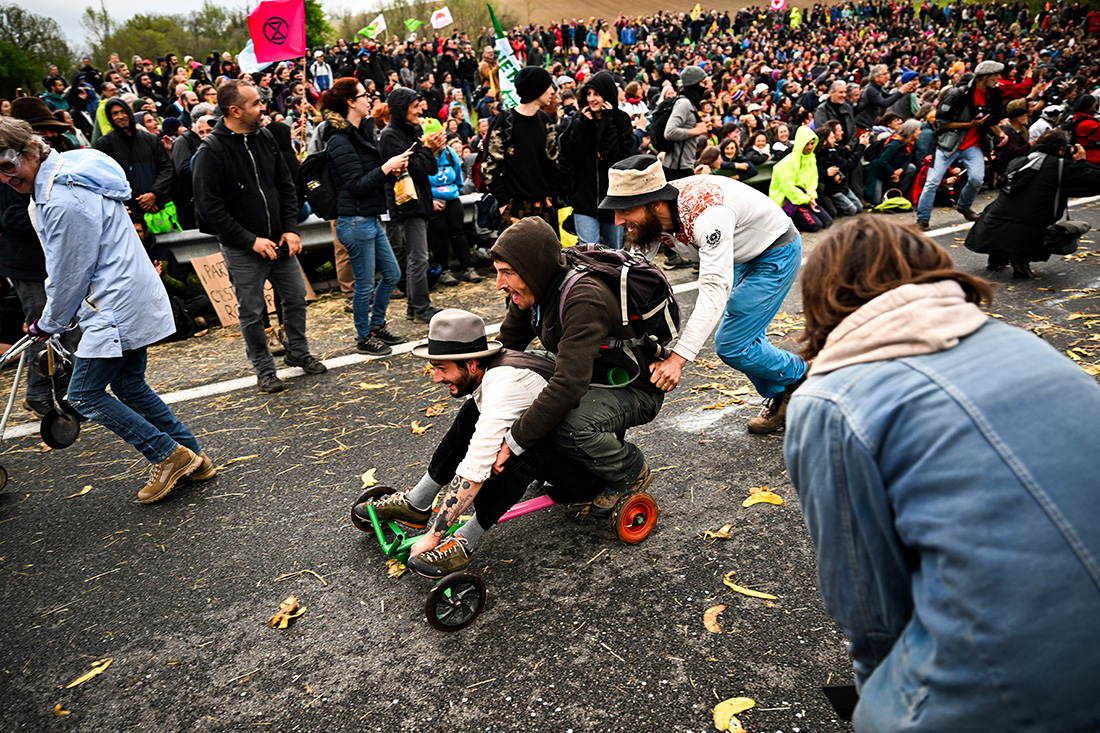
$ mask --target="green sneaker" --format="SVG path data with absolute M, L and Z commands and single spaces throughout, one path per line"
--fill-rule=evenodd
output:
M 427 525 L 432 512 L 428 510 L 422 511 L 413 507 L 408 503 L 405 492 L 386 495 L 371 502 L 364 502 L 357 505 L 354 509 L 355 514 L 365 522 L 370 523 L 370 517 L 367 507 L 368 503 L 373 507 L 380 522 L 387 522 L 392 521 L 414 529 L 424 529 Z
M 453 536 L 434 549 L 409 558 L 406 566 L 414 572 L 425 577 L 434 578 L 440 578 L 452 573 L 466 569 L 470 563 L 470 556 L 466 548 L 465 540 L 459 536 Z
M 646 462 L 643 462 L 642 468 L 635 480 L 614 486 L 609 486 L 593 500 L 588 515 L 599 518 L 609 517 L 618 501 L 624 496 L 645 491 L 653 481 L 653 475 Z

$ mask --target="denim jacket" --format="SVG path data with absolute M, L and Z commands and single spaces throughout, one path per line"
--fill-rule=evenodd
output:
M 42 163 L 34 182 L 35 220 L 44 247 L 48 278 L 45 285 L 47 302 L 39 322 L 42 330 L 56 334 L 68 329 L 74 318 L 84 331 L 76 355 L 83 358 L 109 358 L 122 356 L 122 352 L 153 344 L 176 331 L 166 291 L 128 216 L 124 203 L 131 198 L 131 189 L 120 166 L 105 154 L 91 149 L 51 154 Z
M 1074 364 L 1030 333 L 991 320 L 950 349 L 930 354 L 851 365 L 806 380 L 791 400 L 787 417 L 785 458 L 818 554 L 819 585 L 827 609 L 847 634 L 861 698 L 854 717 L 856 731 L 1100 731 L 1100 466 L 1100 387 Z

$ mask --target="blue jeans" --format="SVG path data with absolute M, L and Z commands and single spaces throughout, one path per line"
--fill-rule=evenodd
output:
M 806 371 L 806 364 L 800 357 L 776 347 L 768 341 L 766 331 L 794 282 L 801 265 L 803 240 L 799 237 L 787 245 L 767 250 L 751 261 L 734 265 L 734 284 L 721 322 L 715 335 L 716 353 L 724 363 L 746 374 L 762 397 L 771 398 L 783 392 L 786 387 L 802 378 Z
M 72 406 L 83 416 L 106 427 L 137 449 L 152 463 L 158 463 L 171 455 L 179 444 L 199 453 L 201 449 L 195 437 L 145 381 L 147 354 L 146 346 L 124 352 L 121 357 L 105 358 L 76 358 L 68 391 L 68 398 Z M 108 395 L 105 390 L 109 384 L 115 396 Z
M 346 249 L 354 275 L 353 313 L 356 331 L 359 338 L 369 338 L 371 330 L 384 327 L 386 323 L 386 313 L 393 287 L 399 282 L 401 272 L 380 220 L 377 216 L 361 217 L 341 217 L 337 221 L 337 236 Z M 375 268 L 381 273 L 381 280 L 375 289 Z M 371 306 L 372 289 L 374 297 L 373 310 Z
M 614 249 L 622 249 L 623 233 L 623 228 L 614 224 L 614 222 L 601 222 L 596 218 L 574 212 L 574 220 L 577 236 L 581 244 L 598 244 L 602 235 L 605 246 Z
M 837 211 L 838 216 L 853 216 L 862 212 L 862 205 L 859 200 L 850 189 L 849 189 L 829 195 Z
M 266 340 L 264 318 L 267 308 L 264 292 L 264 281 L 270 281 L 274 291 L 281 300 L 282 323 L 285 329 L 288 356 L 300 359 L 309 354 L 308 340 L 305 333 L 306 325 L 305 288 L 302 271 L 295 256 L 269 260 L 250 250 L 242 250 L 222 246 L 221 250 L 238 303 L 238 317 L 247 355 L 258 376 L 275 374 L 276 368 Z
M 984 180 L 985 165 L 983 152 L 980 146 L 972 146 L 946 156 L 940 149 L 936 150 L 932 166 L 917 204 L 916 221 L 929 222 L 931 215 L 937 189 L 951 164 L 959 159 L 968 172 L 968 182 L 959 197 L 957 208 L 963 211 L 969 211 Z

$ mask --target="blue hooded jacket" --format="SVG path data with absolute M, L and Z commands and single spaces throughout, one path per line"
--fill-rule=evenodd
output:
M 84 332 L 76 355 L 82 358 L 120 358 L 124 352 L 152 344 L 176 332 L 168 296 L 127 214 L 124 203 L 131 198 L 131 190 L 122 168 L 108 156 L 96 150 L 81 150 L 52 154 L 43 161 L 34 182 L 35 222 L 43 243 L 48 277 L 46 285 L 47 302 L 39 322 L 43 331 L 60 334 L 76 322 Z

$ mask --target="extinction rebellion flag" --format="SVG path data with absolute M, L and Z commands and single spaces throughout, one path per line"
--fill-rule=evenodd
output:
M 306 52 L 304 0 L 264 0 L 248 17 L 248 28 L 254 47 L 256 60 L 263 64 L 305 56 Z

